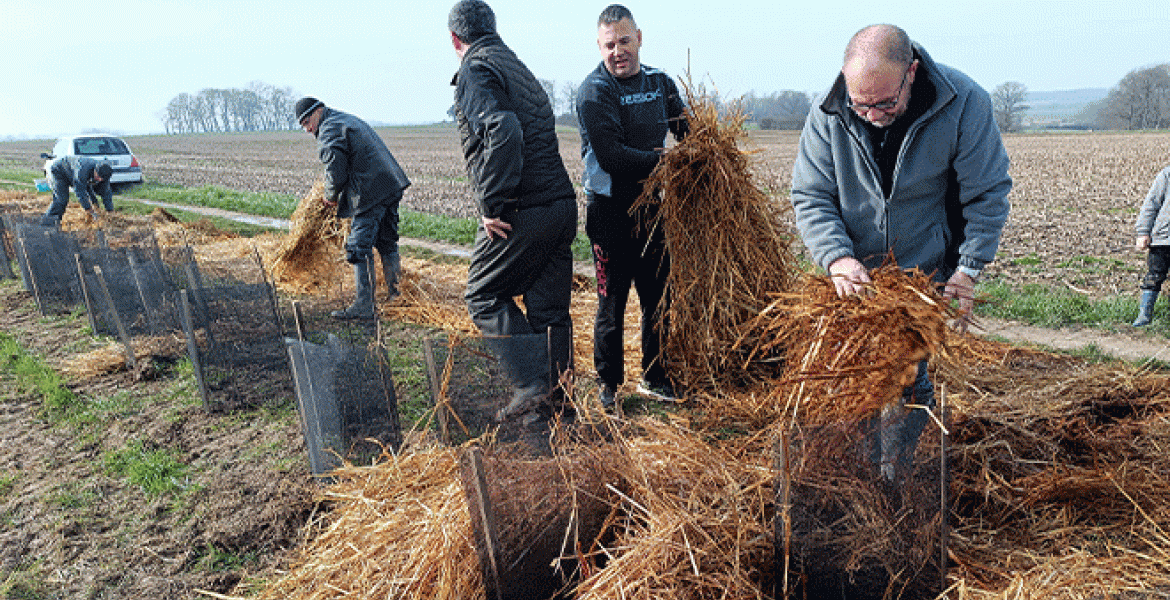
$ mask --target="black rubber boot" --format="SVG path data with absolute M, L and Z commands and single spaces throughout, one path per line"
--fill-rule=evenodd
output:
M 397 251 L 381 255 L 383 275 L 389 298 L 392 299 L 396 297 L 400 294 L 399 287 L 399 281 L 401 269 L 400 255 Z
M 374 282 L 373 275 L 369 265 L 371 260 L 367 260 L 353 265 L 356 287 L 356 291 L 354 303 L 346 309 L 331 312 L 331 317 L 346 320 L 356 319 L 371 320 L 375 318 L 373 295 Z
M 496 412 L 496 421 L 501 422 L 525 414 L 539 411 L 547 413 L 550 387 L 550 375 L 548 347 L 545 336 L 520 335 L 484 338 L 487 344 L 497 356 L 512 386 L 513 393 L 509 402 Z

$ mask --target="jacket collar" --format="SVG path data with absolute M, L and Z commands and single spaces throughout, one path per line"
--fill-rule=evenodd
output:
M 504 44 L 502 39 L 497 32 L 483 36 L 470 44 L 462 57 L 459 70 L 458 69 L 451 81 L 452 86 L 457 85 L 459 71 L 476 55 L 486 47 Z
M 920 118 L 928 118 L 953 100 L 957 95 L 956 89 L 937 64 L 933 60 L 921 45 L 912 42 L 914 57 L 919 61 L 918 76 L 924 76 L 934 87 L 936 92 L 934 102 Z M 819 107 L 822 112 L 845 117 L 851 112 L 847 105 L 847 90 L 843 74 L 839 74 Z

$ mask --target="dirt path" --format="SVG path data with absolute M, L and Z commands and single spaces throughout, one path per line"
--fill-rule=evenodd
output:
M 974 334 L 997 337 L 1016 343 L 1029 343 L 1062 350 L 1078 350 L 1094 345 L 1104 353 L 1124 360 L 1137 361 L 1151 358 L 1164 361 L 1170 360 L 1170 341 L 1163 337 L 1142 333 L 1109 333 L 1087 328 L 1071 328 L 1053 329 L 1038 327 L 1012 321 L 984 318 L 970 328 Z

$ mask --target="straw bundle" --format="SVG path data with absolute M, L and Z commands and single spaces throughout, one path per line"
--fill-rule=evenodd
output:
M 782 224 L 782 205 L 755 185 L 748 154 L 737 147 L 745 137 L 743 113 L 735 112 L 721 118 L 712 98 L 696 94 L 684 83 L 688 99 L 686 114 L 689 132 L 685 139 L 666 152 L 644 186 L 644 192 L 631 210 L 657 215 L 649 226 L 662 228 L 670 258 L 670 271 L 668 281 L 669 309 L 665 312 L 664 353 L 672 377 L 685 388 L 711 390 L 738 388 L 759 378 L 736 348 L 742 325 L 756 317 L 769 303 L 769 294 L 790 291 L 796 281 L 797 263 L 791 251 L 792 239 Z
M 312 293 L 321 291 L 333 280 L 344 239 L 348 232 L 348 221 L 337 220 L 335 209 L 324 204 L 324 182 L 318 179 L 307 195 L 301 200 L 291 217 L 290 231 L 277 251 L 270 269 L 274 281 L 281 289 L 295 293 Z
M 806 275 L 802 292 L 775 295 L 773 301 L 746 327 L 742 345 L 754 345 L 743 353 L 746 360 L 781 366 L 769 392 L 758 394 L 755 402 L 739 402 L 748 411 L 736 417 L 752 429 L 766 427 L 786 415 L 806 425 L 856 421 L 867 416 L 886 403 L 898 399 L 904 387 L 912 384 L 918 363 L 928 357 L 947 358 L 948 322 L 957 314 L 934 293 L 935 284 L 918 270 L 906 272 L 891 264 L 872 271 L 869 293 L 839 299 L 829 277 Z

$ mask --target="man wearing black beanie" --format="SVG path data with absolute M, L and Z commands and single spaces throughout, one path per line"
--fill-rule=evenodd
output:
M 354 116 L 328 107 L 314 97 L 303 97 L 294 106 L 294 116 L 302 127 L 317 138 L 319 157 L 325 168 L 324 203 L 337 207 L 337 218 L 353 218 L 350 233 L 345 242 L 346 260 L 353 265 L 356 287 L 355 303 L 345 309 L 332 312 L 332 316 L 339 319 L 373 319 L 375 315 L 373 298 L 375 277 L 370 269 L 373 248 L 378 250 L 388 293 L 391 298 L 397 296 L 400 265 L 398 250 L 398 207 L 404 191 L 411 183 L 379 135 L 364 121 Z

